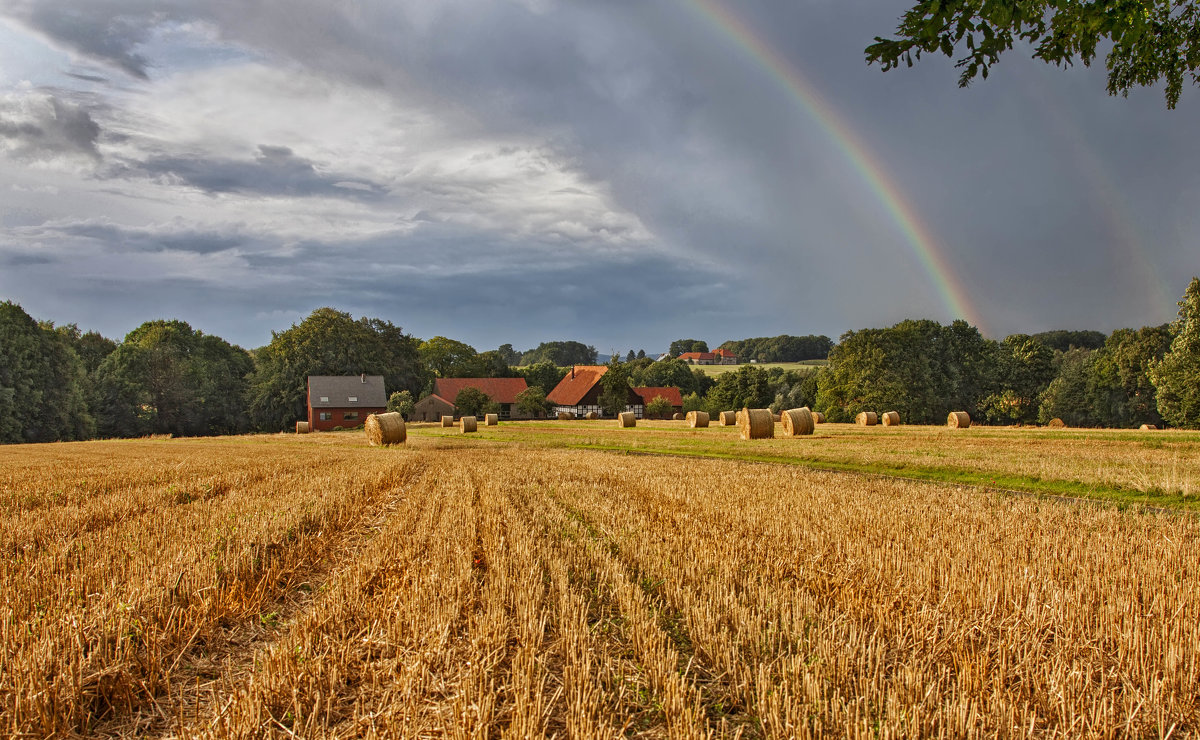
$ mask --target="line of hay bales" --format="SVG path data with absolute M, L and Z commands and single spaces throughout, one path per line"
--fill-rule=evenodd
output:
M 371 414 L 367 416 L 364 425 L 364 430 L 369 444 L 373 446 L 384 446 L 402 444 L 406 441 L 406 427 L 403 417 L 400 413 L 391 412 L 380 414 Z

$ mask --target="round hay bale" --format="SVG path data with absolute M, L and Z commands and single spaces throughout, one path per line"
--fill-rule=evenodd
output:
M 498 425 L 498 414 L 493 413 L 485 414 L 484 421 L 485 426 L 494 426 Z
M 949 428 L 968 428 L 971 424 L 971 419 L 968 413 L 963 411 L 958 411 L 954 412 L 950 412 L 947 419 L 947 424 Z
M 600 418 L 599 412 L 592 411 L 587 413 L 583 416 L 585 420 L 596 420 Z
M 812 412 L 806 407 L 783 411 L 781 415 L 785 436 L 813 435 L 815 425 Z
M 632 412 L 623 412 L 618 415 L 618 426 L 622 428 L 627 428 L 636 426 L 636 415 Z
M 406 441 L 406 427 L 402 414 L 395 412 L 379 414 L 371 414 L 367 416 L 364 425 L 365 433 L 370 446 L 402 444 Z
M 1047 427 L 1052 428 L 1062 428 L 1066 426 L 1065 422 L 1061 418 L 1055 417 L 1050 420 L 1046 425 Z
M 1138 428 L 1143 431 L 1152 430 L 1156 430 L 1159 428 L 1153 424 L 1143 424 Z
M 686 416 L 682 413 L 676 413 L 672 415 L 672 420 L 676 421 L 680 421 L 685 420 Z
M 689 427 L 696 428 L 707 428 L 709 425 L 709 413 L 702 411 L 690 411 L 686 416 Z
M 559 412 L 557 415 L 557 419 L 561 421 L 573 420 L 575 417 L 574 413 L 570 412 Z
M 302 422 L 298 421 L 295 426 L 295 434 L 307 434 L 311 432 L 309 422 L 305 421 Z
M 824 413 L 812 411 L 811 414 L 813 418 L 814 424 L 825 423 L 826 419 Z
M 896 411 L 888 411 L 883 414 L 881 422 L 885 426 L 895 426 L 900 425 L 901 422 L 899 413 Z
M 740 413 L 740 431 L 742 439 L 747 440 L 774 438 L 774 416 L 769 409 L 751 409 L 745 408 Z
M 737 414 L 733 411 L 723 411 L 719 413 L 719 421 L 721 426 L 733 426 L 737 424 Z
M 454 417 L 450 415 L 442 415 L 441 418 L 441 427 L 446 428 L 450 428 L 454 426 Z
M 460 425 L 461 433 L 472 433 L 477 431 L 478 419 L 474 416 L 463 416 L 460 420 Z
M 862 411 L 856 417 L 856 424 L 863 426 L 875 426 L 878 422 L 878 416 L 876 412 L 870 411 Z

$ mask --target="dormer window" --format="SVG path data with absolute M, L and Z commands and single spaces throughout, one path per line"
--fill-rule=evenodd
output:
M 325 396 L 321 396 L 320 398 L 320 402 L 323 403 L 328 403 L 329 401 L 329 397 Z
M 358 402 L 358 397 L 356 396 L 349 396 L 348 398 L 348 402 L 354 403 Z

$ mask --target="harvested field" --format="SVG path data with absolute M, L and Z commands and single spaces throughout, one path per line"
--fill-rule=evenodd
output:
M 0 448 L 0 544 L 4 545 L 0 724 L 9 734 L 291 737 L 603 737 L 1042 736 L 1195 734 L 1200 723 L 1200 519 L 998 495 L 977 489 L 724 460 L 681 460 L 500 442 L 508 425 L 450 437 L 437 425 L 412 424 L 403 448 L 369 447 L 360 433 L 65 444 Z M 667 423 L 607 432 L 581 422 L 569 425 L 591 435 L 691 434 L 741 445 L 733 429 L 692 431 Z M 912 434 L 902 428 L 857 433 L 887 441 Z M 814 437 L 754 443 L 807 446 Z

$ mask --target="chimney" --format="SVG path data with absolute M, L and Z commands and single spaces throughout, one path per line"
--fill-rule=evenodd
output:
M 363 373 L 362 375 L 361 373 L 360 379 L 361 383 L 365 384 L 365 373 Z
M 574 379 L 575 377 L 575 367 L 573 364 L 571 372 L 571 378 Z

